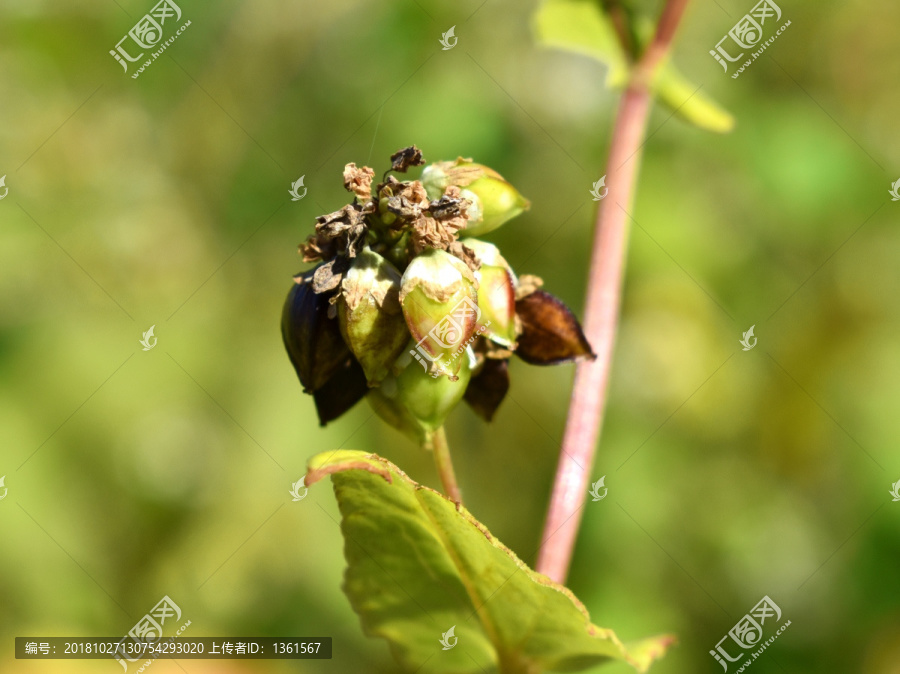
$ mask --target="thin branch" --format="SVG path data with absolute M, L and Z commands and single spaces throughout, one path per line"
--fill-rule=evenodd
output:
M 650 83 L 666 55 L 689 0 L 668 0 L 660 18 L 655 35 L 632 71 L 630 82 L 621 100 L 613 132 L 607 165 L 606 182 L 609 192 L 599 206 L 588 281 L 584 327 L 585 333 L 597 356 L 596 360 L 578 364 L 568 418 L 536 569 L 557 582 L 563 583 L 567 575 L 586 499 L 591 469 L 605 409 L 611 362 L 618 323 L 629 228 L 628 213 L 631 209 L 652 98 Z
M 457 483 L 445 432 L 443 426 L 431 435 L 430 442 L 430 448 L 434 454 L 435 464 L 446 496 L 457 503 L 462 503 L 461 494 Z
M 652 76 L 669 51 L 673 38 L 690 0 L 669 0 L 666 4 L 660 17 L 654 37 L 639 61 L 637 71 Z

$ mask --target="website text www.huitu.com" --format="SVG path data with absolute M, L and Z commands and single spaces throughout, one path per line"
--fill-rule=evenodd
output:
M 151 53 L 151 58 L 145 61 L 131 77 L 134 79 L 138 78 L 144 70 L 164 52 L 180 35 L 185 29 L 191 25 L 191 21 L 189 19 L 185 24 L 180 27 L 173 36 L 164 42 L 157 51 Z
M 766 649 L 770 645 L 775 641 L 785 629 L 791 625 L 791 621 L 789 620 L 777 630 L 774 636 L 765 641 L 759 649 L 751 654 L 751 659 L 746 661 L 736 672 L 739 673 L 744 672 Z
M 763 43 L 757 51 L 751 53 L 751 58 L 744 62 L 744 63 L 731 77 L 734 79 L 738 78 L 744 70 L 762 54 L 767 48 L 771 44 L 776 40 L 787 27 L 791 25 L 791 21 L 789 19 L 785 24 L 780 27 L 773 36 Z

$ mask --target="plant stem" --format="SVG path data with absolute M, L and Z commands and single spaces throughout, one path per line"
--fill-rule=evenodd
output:
M 457 503 L 462 503 L 460 491 L 456 479 L 445 432 L 443 426 L 431 434 L 430 442 L 431 448 L 434 455 L 436 467 L 446 496 Z
M 597 356 L 594 361 L 582 362 L 577 367 L 568 417 L 536 569 L 558 583 L 565 582 L 578 532 L 606 402 L 611 362 L 620 309 L 621 292 L 627 249 L 629 217 L 652 98 L 650 84 L 668 49 L 689 0 L 668 0 L 658 23 L 655 36 L 633 68 L 630 80 L 621 100 L 612 136 L 607 166 L 608 195 L 599 204 L 587 289 L 584 331 Z

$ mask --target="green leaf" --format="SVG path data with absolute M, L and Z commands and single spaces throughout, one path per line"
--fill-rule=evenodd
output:
M 562 49 L 591 57 L 605 64 L 609 68 L 606 83 L 607 88 L 622 87 L 627 82 L 629 66 L 627 58 L 622 48 L 614 27 L 610 19 L 595 0 L 545 0 L 536 11 L 534 17 L 535 32 L 539 44 L 549 47 Z
M 347 563 L 344 588 L 368 635 L 386 638 L 394 656 L 405 671 L 418 671 L 427 661 L 427 672 L 465 674 L 492 671 L 504 674 L 536 674 L 543 671 L 579 671 L 613 659 L 626 661 L 643 673 L 675 640 L 665 635 L 625 647 L 612 631 L 592 625 L 585 607 L 564 587 L 531 570 L 462 507 L 429 488 L 416 484 L 394 465 L 377 455 L 344 450 L 315 455 L 309 462 L 306 484 L 311 485 L 330 474 L 341 513 Z M 454 647 L 444 651 L 440 639 L 452 626 L 458 639 Z
M 658 100 L 672 110 L 676 115 L 702 129 L 717 133 L 728 133 L 736 126 L 734 117 L 701 91 L 692 83 L 685 78 L 671 62 L 667 62 L 661 67 L 656 79 L 655 86 Z
M 629 61 L 622 47 L 612 22 L 596 0 L 545 0 L 534 14 L 535 32 L 539 44 L 588 56 L 605 64 L 609 69 L 606 85 L 611 88 L 623 88 L 628 81 Z M 718 133 L 726 133 L 733 129 L 735 121 L 732 116 L 685 78 L 670 61 L 660 67 L 654 86 L 659 101 L 684 120 L 702 129 Z M 645 45 L 652 38 L 655 24 L 644 16 L 632 20 L 631 32 Z

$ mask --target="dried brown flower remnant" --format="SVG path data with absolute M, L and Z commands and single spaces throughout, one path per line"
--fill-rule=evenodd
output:
M 466 225 L 469 205 L 469 201 L 461 196 L 461 192 L 458 187 L 450 186 L 441 198 L 430 202 L 429 209 L 433 217 L 453 226 L 454 230 L 464 229 Z
M 438 200 L 431 201 L 428 206 L 428 210 L 421 215 L 413 224 L 411 239 L 414 251 L 418 254 L 427 248 L 433 248 L 447 250 L 458 238 L 458 231 L 465 228 L 468 203 L 465 199 L 460 198 L 458 188 L 451 188 Z
M 391 226 L 395 229 L 411 224 L 420 218 L 423 212 L 429 208 L 429 202 L 427 194 L 421 183 L 417 181 L 400 182 L 390 175 L 387 181 L 379 187 L 382 198 L 387 198 L 386 210 L 397 218 Z
M 344 274 L 350 268 L 350 261 L 348 257 L 338 256 L 327 262 L 320 265 L 315 269 L 312 280 L 312 287 L 315 293 L 325 293 L 336 289 L 340 284 Z
M 317 217 L 316 234 L 323 239 L 333 241 L 337 249 L 337 254 L 343 254 L 350 258 L 354 258 L 363 245 L 367 228 L 363 211 L 358 204 L 348 204 L 341 209 L 330 214 Z
M 414 145 L 402 149 L 392 155 L 391 156 L 392 167 L 391 170 L 396 172 L 405 173 L 409 167 L 424 165 L 423 153 Z
M 343 176 L 345 189 L 355 194 L 360 201 L 368 201 L 371 197 L 371 187 L 374 176 L 374 170 L 369 167 L 357 167 L 356 164 L 351 162 L 345 166 Z
M 303 262 L 313 262 L 330 259 L 336 254 L 335 247 L 333 241 L 315 234 L 309 236 L 306 241 L 298 246 L 298 250 L 302 257 Z
M 411 235 L 412 248 L 415 254 L 419 254 L 430 248 L 435 249 L 447 250 L 451 244 L 456 241 L 455 229 L 443 222 L 432 217 L 427 212 L 413 223 Z
M 540 289 L 544 284 L 543 280 L 538 276 L 529 274 L 522 274 L 518 280 L 518 286 L 516 289 L 515 299 L 520 300 Z
M 531 204 L 519 192 L 498 173 L 489 167 L 475 163 L 468 159 L 460 157 L 454 162 L 437 162 L 426 167 L 422 172 L 421 181 L 431 197 L 435 198 L 451 187 L 459 187 L 462 191 L 462 196 L 470 202 L 467 227 L 464 236 L 479 236 L 495 229 L 510 219 L 528 209 Z
M 517 276 L 495 246 L 474 236 L 491 230 L 527 208 L 527 201 L 493 169 L 463 159 L 426 166 L 419 180 L 400 180 L 390 172 L 404 172 L 423 163 L 422 153 L 414 145 L 393 154 L 391 167 L 376 187 L 372 168 L 349 163 L 343 169 L 343 186 L 354 195 L 350 204 L 316 219 L 315 231 L 300 248 L 305 262 L 319 262 L 315 268 L 301 275 L 284 308 L 283 329 L 285 344 L 305 390 L 313 394 L 321 424 L 337 418 L 364 396 L 372 401 L 377 413 L 391 424 L 422 440 L 440 426 L 449 411 L 463 398 L 485 419 L 493 418 L 509 387 L 508 359 L 515 354 L 528 363 L 543 365 L 594 357 L 575 318 L 558 299 L 540 290 L 543 281 L 532 275 Z
M 460 241 L 455 241 L 446 248 L 448 252 L 464 262 L 473 272 L 479 270 L 481 266 L 481 262 L 473 250 Z

